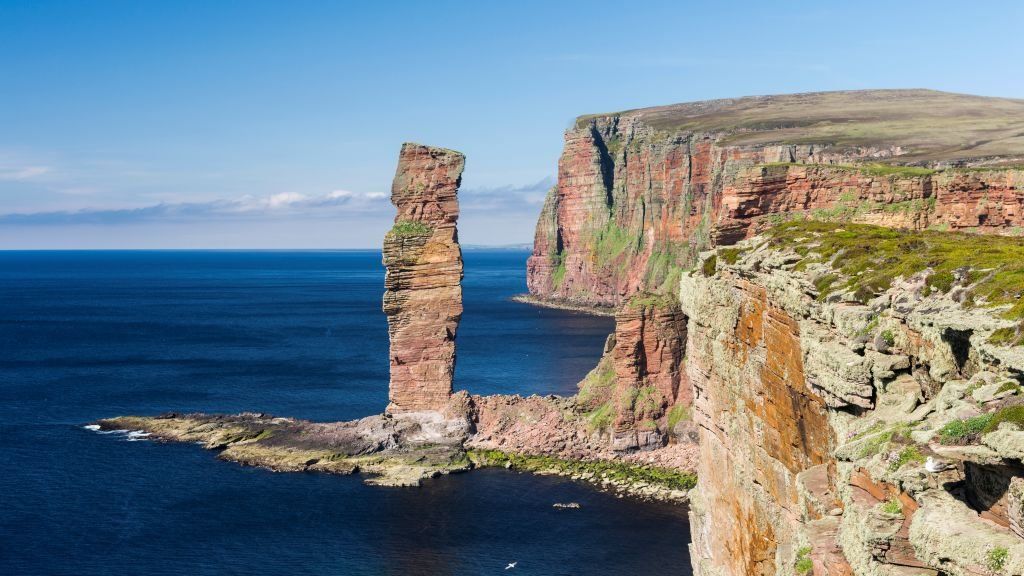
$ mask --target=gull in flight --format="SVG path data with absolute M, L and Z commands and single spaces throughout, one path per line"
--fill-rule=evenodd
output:
M 946 463 L 935 459 L 930 456 L 926 458 L 925 468 L 927 472 L 934 473 L 941 472 L 947 468 Z
M 505 570 L 508 570 L 516 567 L 517 563 L 517 560 L 516 562 L 512 562 L 508 564 L 505 568 Z

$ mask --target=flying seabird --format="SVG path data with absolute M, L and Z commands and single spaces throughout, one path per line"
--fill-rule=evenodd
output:
M 517 560 L 516 562 L 512 562 L 507 565 L 505 569 L 506 570 L 508 570 L 516 567 L 517 564 Z

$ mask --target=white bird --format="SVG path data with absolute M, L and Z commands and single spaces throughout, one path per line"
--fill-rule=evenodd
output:
M 508 570 L 516 567 L 517 564 L 517 560 L 516 562 L 512 562 L 507 565 L 505 569 L 506 570 Z
M 927 472 L 934 473 L 941 472 L 947 468 L 947 463 L 937 460 L 930 456 L 926 460 L 925 464 L 925 468 Z

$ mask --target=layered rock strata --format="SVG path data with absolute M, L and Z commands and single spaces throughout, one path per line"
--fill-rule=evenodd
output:
M 456 227 L 459 211 L 457 195 L 465 160 L 460 152 L 406 142 L 402 147 L 390 197 L 397 210 L 394 228 L 385 236 L 383 258 L 386 269 L 383 308 L 388 320 L 390 347 L 390 376 L 388 412 L 393 414 L 443 410 L 449 402 L 455 365 L 455 337 L 463 309 L 461 285 L 463 265 Z
M 684 353 L 686 342 L 686 319 L 674 297 L 641 292 L 618 309 L 615 315 L 615 331 L 607 341 L 604 355 L 598 365 L 580 384 L 579 402 L 588 408 L 596 427 L 605 428 L 608 444 L 613 451 L 621 453 L 657 449 L 670 443 L 692 443 L 694 430 L 689 422 L 689 408 L 692 398 L 691 388 L 684 369 Z
M 1024 125 L 1024 102 L 921 91 L 870 91 L 810 94 L 695 103 L 582 117 L 565 134 L 565 146 L 558 164 L 558 179 L 543 205 L 528 266 L 529 293 L 543 299 L 589 305 L 618 306 L 635 292 L 674 290 L 681 270 L 693 265 L 700 250 L 746 238 L 780 219 L 809 217 L 917 229 L 933 228 L 1020 235 L 1024 230 L 1024 141 L 1012 128 Z M 970 144 L 974 129 L 989 125 L 995 131 Z
M 986 275 L 973 275 L 968 267 L 948 285 L 935 276 L 944 264 L 941 253 L 928 247 L 942 238 L 818 225 L 790 227 L 706 254 L 701 267 L 682 278 L 681 307 L 689 319 L 686 367 L 694 390 L 693 414 L 700 433 L 699 483 L 691 498 L 692 562 L 698 575 L 801 574 L 829 575 L 1024 574 L 1024 541 L 1020 534 L 1021 485 L 1024 480 L 1024 392 L 1019 385 L 1024 373 L 1024 347 L 1003 344 L 994 335 L 1015 324 L 1011 304 L 1000 304 L 993 287 L 1007 291 L 1019 267 L 1015 259 L 1000 267 L 987 262 Z M 860 256 L 912 272 L 890 272 L 884 283 L 868 272 L 848 277 L 842 264 L 857 255 L 859 236 L 876 249 Z M 913 272 L 913 256 L 884 254 L 881 250 L 913 248 L 926 255 L 932 267 Z M 842 250 L 816 252 L 837 234 L 842 236 Z M 923 464 L 928 456 L 941 463 L 939 471 L 929 472 Z M 956 241 L 941 245 L 957 258 Z M 1021 248 L 992 245 L 1010 255 Z M 891 238 L 892 244 L 881 244 L 870 236 Z M 964 246 L 983 245 L 963 236 Z

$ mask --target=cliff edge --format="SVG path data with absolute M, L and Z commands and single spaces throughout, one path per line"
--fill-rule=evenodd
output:
M 919 90 L 872 90 L 755 97 L 699 102 L 580 117 L 565 134 L 565 146 L 558 164 L 558 182 L 548 195 L 537 224 L 533 253 L 528 263 L 529 293 L 542 300 L 615 307 L 639 291 L 674 292 L 682 270 L 693 265 L 702 249 L 738 242 L 781 220 L 796 218 L 859 222 L 916 229 L 940 229 L 1016 235 L 1024 234 L 1024 101 Z

